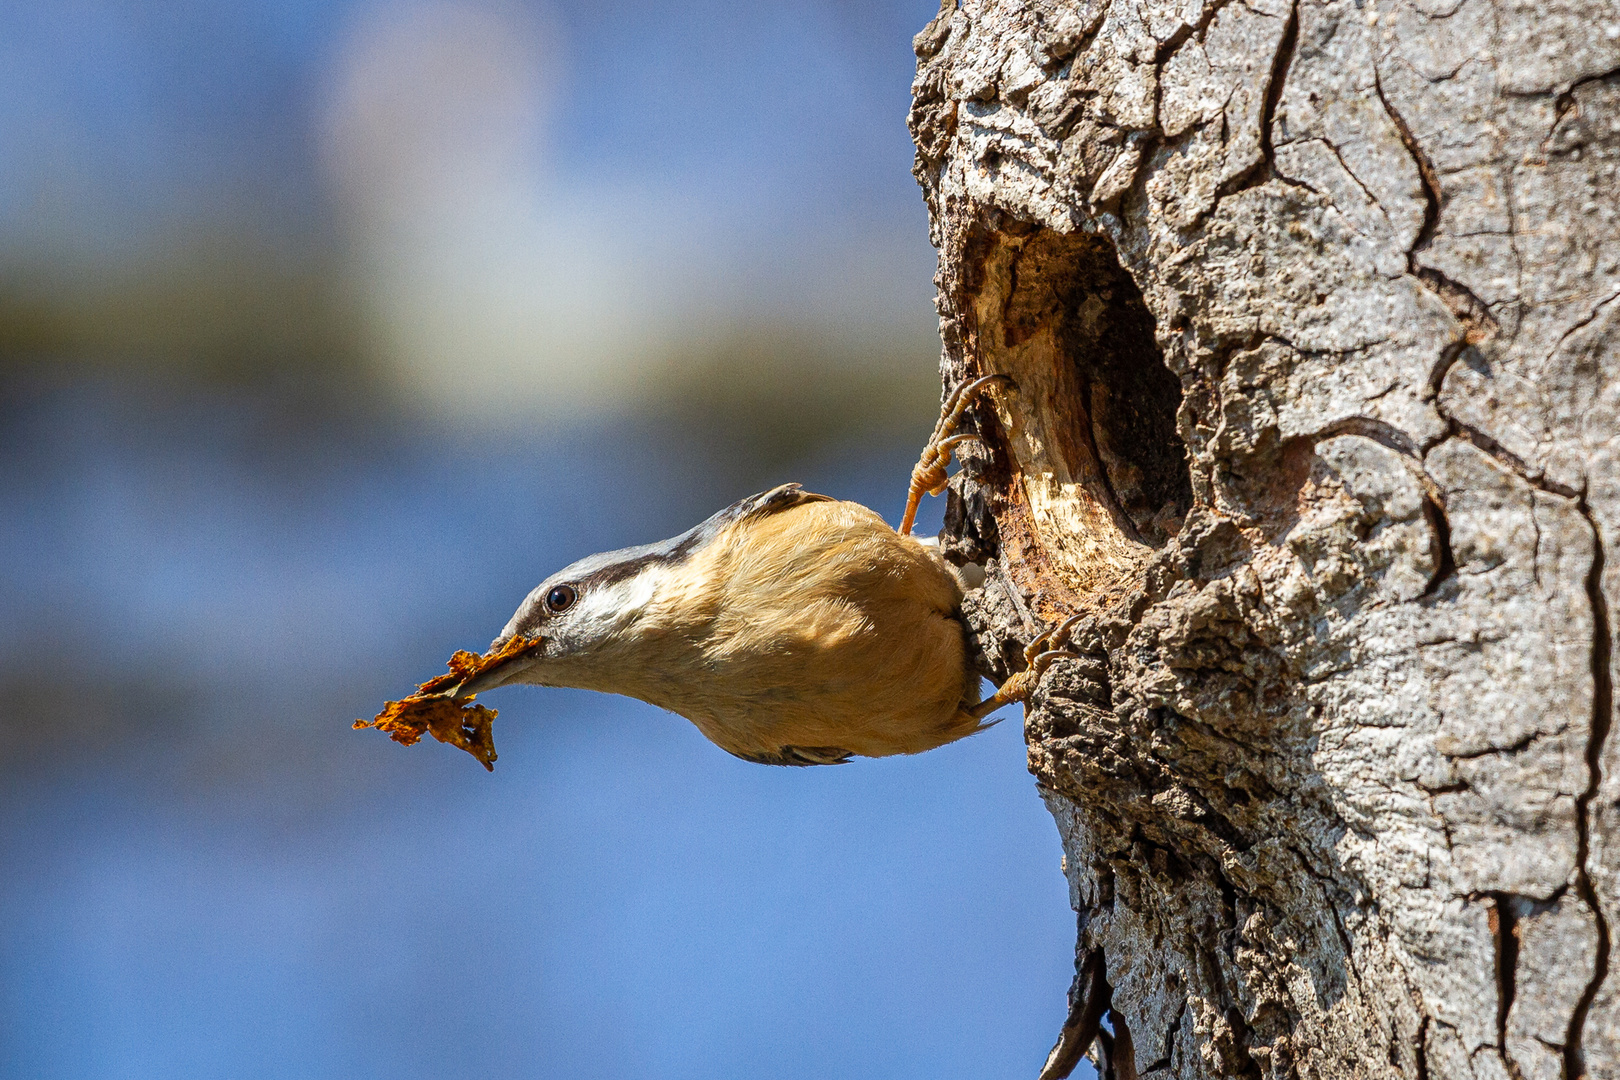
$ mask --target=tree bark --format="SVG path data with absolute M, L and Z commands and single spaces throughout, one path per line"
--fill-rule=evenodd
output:
M 1000 371 L 1018 383 L 973 410 L 984 445 L 966 447 L 947 511 L 946 550 L 989 568 L 966 610 L 985 671 L 1005 679 L 1038 631 L 1080 612 L 1071 658 L 1053 664 L 1026 713 L 1030 766 L 1059 826 L 1079 931 L 1070 1018 L 1046 1071 L 1055 1077 L 1088 1049 L 1114 1077 L 1620 1078 L 1620 764 L 1611 622 L 1620 600 L 1620 9 L 1613 0 L 1213 0 L 949 1 L 919 37 L 912 128 L 936 246 L 945 384 Z

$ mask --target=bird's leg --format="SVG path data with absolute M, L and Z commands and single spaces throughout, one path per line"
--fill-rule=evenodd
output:
M 1026 668 L 1008 678 L 992 697 L 974 707 L 971 711 L 975 718 L 981 719 L 1006 704 L 1027 699 L 1051 663 L 1061 657 L 1073 657 L 1078 655 L 1069 644 L 1068 638 L 1073 629 L 1084 616 L 1076 614 L 1034 639 L 1024 650 Z
M 937 495 L 946 488 L 948 467 L 955 445 L 980 437 L 975 434 L 953 435 L 964 413 L 987 387 L 993 384 L 1013 386 L 1012 378 L 996 373 L 959 384 L 945 400 L 939 420 L 912 473 L 905 512 L 898 532 L 902 535 L 910 535 L 920 500 L 924 494 Z

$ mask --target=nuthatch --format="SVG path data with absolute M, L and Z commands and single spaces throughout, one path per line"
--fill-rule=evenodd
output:
M 920 496 L 943 489 L 952 447 L 966 437 L 951 434 L 975 394 L 1006 377 L 992 376 L 965 385 L 952 395 L 914 474 L 902 528 L 897 532 L 870 508 L 785 485 L 740 501 L 670 540 L 586 557 L 546 579 L 529 594 L 491 648 L 498 649 L 518 636 L 539 642 L 444 692 L 460 699 L 500 686 L 521 683 L 580 688 L 629 695 L 684 715 L 718 746 L 749 761 L 782 765 L 817 765 L 927 750 L 977 732 L 992 709 L 1027 694 L 1040 670 L 1058 654 L 1067 626 L 1039 640 L 1028 654 L 1032 664 L 987 701 L 980 702 L 979 676 L 970 664 L 960 608 L 965 583 L 936 550 L 909 535 Z

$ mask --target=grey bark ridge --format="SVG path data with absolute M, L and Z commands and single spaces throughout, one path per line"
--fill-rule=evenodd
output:
M 1110 1076 L 1562 1080 L 1620 1077 L 1620 738 L 1614 738 L 1614 613 L 1620 609 L 1620 7 L 1614 0 L 962 0 L 949 0 L 918 38 L 911 124 L 935 244 L 944 383 L 1004 371 L 1019 385 L 975 410 L 986 445 L 965 447 L 941 540 L 953 559 L 990 562 L 986 585 L 964 606 L 982 668 L 1004 679 L 1039 630 L 1078 611 L 1077 659 L 1053 664 L 1026 714 L 1030 767 L 1059 827 L 1079 930 L 1070 1019 L 1042 1075 L 1060 1076 L 1088 1051 Z

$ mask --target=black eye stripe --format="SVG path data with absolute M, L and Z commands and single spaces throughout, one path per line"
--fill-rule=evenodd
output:
M 577 601 L 577 592 L 573 586 L 567 585 L 560 585 L 553 588 L 548 592 L 545 602 L 547 609 L 554 615 L 568 610 Z

